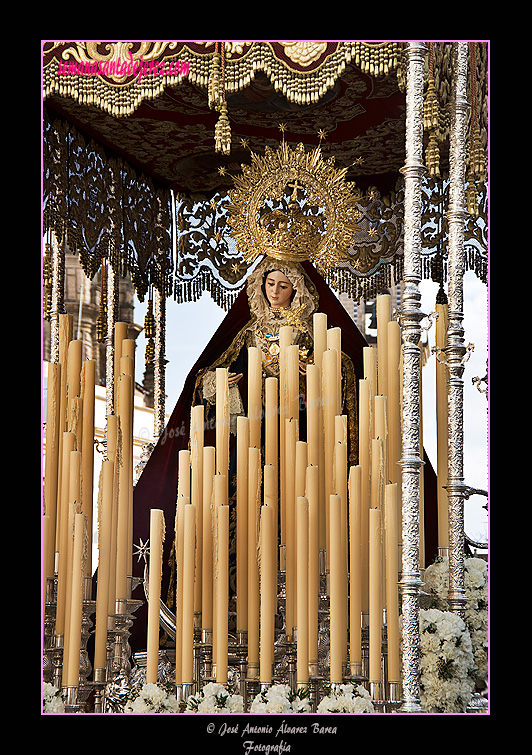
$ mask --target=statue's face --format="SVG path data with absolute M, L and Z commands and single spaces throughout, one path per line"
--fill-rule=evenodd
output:
M 293 291 L 293 285 L 281 271 L 274 271 L 267 274 L 265 285 L 265 289 L 266 295 L 272 308 L 286 307 L 290 306 L 290 301 Z

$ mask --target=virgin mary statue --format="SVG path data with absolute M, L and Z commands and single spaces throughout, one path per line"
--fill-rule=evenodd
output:
M 322 272 L 337 265 L 351 243 L 357 220 L 357 206 L 343 173 L 322 159 L 319 147 L 307 154 L 301 144 L 294 151 L 283 141 L 276 152 L 266 148 L 264 158 L 252 154 L 251 166 L 243 166 L 242 176 L 235 178 L 235 189 L 230 192 L 229 222 L 237 247 L 247 261 L 254 264 L 245 286 L 186 378 L 181 395 L 135 487 L 133 510 L 133 544 L 146 543 L 149 532 L 150 509 L 163 509 L 168 535 L 165 539 L 161 595 L 171 610 L 173 597 L 173 533 L 176 509 L 179 452 L 190 447 L 191 408 L 200 404 L 204 406 L 204 446 L 215 446 L 216 372 L 218 368 L 227 368 L 230 418 L 230 452 L 235 456 L 237 417 L 246 413 L 248 348 L 258 348 L 262 356 L 262 379 L 279 376 L 280 329 L 285 325 L 292 329 L 292 345 L 299 345 L 299 439 L 305 440 L 306 368 L 314 361 L 313 320 L 316 312 L 327 315 L 327 328 L 339 328 L 341 332 L 341 380 L 340 413 L 347 418 L 348 462 L 350 466 L 358 462 L 358 386 L 364 374 L 363 350 L 368 344 L 347 311 L 325 281 Z M 425 529 L 430 529 L 431 509 L 435 500 L 435 480 L 430 465 L 426 463 L 424 475 L 425 499 Z M 229 502 L 232 523 L 236 517 L 230 463 L 229 470 Z M 142 577 L 143 563 L 134 563 L 134 577 Z M 143 649 L 135 645 L 138 639 L 134 630 L 131 639 L 132 650 Z M 140 609 L 135 626 L 146 626 Z M 426 530 L 425 544 L 428 551 L 433 546 Z M 307 194 L 301 199 L 297 193 L 302 186 Z M 286 186 L 293 187 L 288 203 Z M 316 207 L 326 208 L 321 216 Z
M 186 378 L 181 395 L 135 487 L 134 494 L 134 543 L 146 542 L 149 531 L 150 508 L 163 509 L 168 530 L 173 530 L 176 509 L 179 451 L 189 448 L 191 407 L 202 403 L 205 408 L 205 445 L 215 445 L 214 431 L 215 403 L 215 370 L 222 366 L 229 371 L 229 399 L 231 423 L 231 445 L 234 456 L 236 418 L 247 411 L 247 350 L 249 346 L 258 347 L 262 353 L 263 378 L 279 375 L 279 333 L 281 326 L 292 326 L 293 343 L 299 345 L 300 363 L 300 402 L 301 412 L 300 439 L 305 440 L 305 368 L 313 359 L 313 316 L 317 311 L 327 314 L 327 326 L 341 328 L 342 358 L 342 413 L 347 416 L 349 441 L 348 456 L 350 465 L 358 462 L 358 432 L 357 409 L 358 382 L 363 376 L 363 350 L 368 344 L 341 303 L 311 263 L 280 261 L 266 256 L 247 278 L 247 284 L 216 331 Z M 170 607 L 173 600 L 173 536 L 165 538 L 162 594 Z M 430 492 L 435 484 L 429 464 L 425 472 L 425 525 L 430 521 Z M 131 639 L 132 651 L 142 650 L 142 640 L 134 630 Z M 144 627 L 143 609 L 136 613 L 136 628 Z M 133 565 L 139 571 L 135 576 L 142 577 L 142 563 Z

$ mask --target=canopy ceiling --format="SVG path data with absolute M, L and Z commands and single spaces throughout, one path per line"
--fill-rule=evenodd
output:
M 213 42 L 43 42 L 43 97 L 49 119 L 62 118 L 103 149 L 110 158 L 121 158 L 160 188 L 188 196 L 221 194 L 232 186 L 231 174 L 239 173 L 243 162 L 249 162 L 249 149 L 262 154 L 266 146 L 276 147 L 283 135 L 288 143 L 316 146 L 322 136 L 323 157 L 334 156 L 337 167 L 347 168 L 347 178 L 363 190 L 374 185 L 383 196 L 395 190 L 405 158 L 405 62 L 402 52 L 403 43 L 346 42 L 248 42 L 217 44 Z M 448 123 L 447 105 L 450 94 L 451 68 L 451 44 L 432 44 L 427 59 L 427 76 L 432 68 L 440 111 L 439 123 L 441 173 L 446 174 Z M 477 43 L 472 61 L 478 118 L 482 141 L 487 142 L 487 44 Z M 224 87 L 222 93 L 230 126 L 230 155 L 215 150 L 215 133 L 221 110 L 208 105 L 217 60 L 221 60 Z M 151 60 L 173 64 L 170 75 L 129 75 L 117 66 L 117 61 L 148 64 Z M 61 75 L 58 67 L 74 62 L 77 66 L 99 64 L 99 74 Z

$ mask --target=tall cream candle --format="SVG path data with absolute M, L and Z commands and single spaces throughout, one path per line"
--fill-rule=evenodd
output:
M 249 446 L 260 448 L 261 444 L 262 410 L 262 353 L 260 349 L 256 347 L 248 347 L 248 408 L 249 430 Z
M 307 429 L 308 463 L 318 469 L 317 491 L 318 497 L 317 501 L 318 509 L 318 529 L 319 547 L 325 550 L 325 504 L 323 492 L 325 468 L 324 455 L 323 421 L 322 406 L 321 377 L 321 371 L 317 364 L 309 364 L 306 371 L 307 383 Z
M 261 554 L 260 575 L 261 590 L 260 595 L 260 664 L 259 677 L 261 683 L 270 684 L 272 680 L 272 673 L 274 646 L 274 623 L 276 587 L 276 577 L 272 561 L 269 557 L 274 547 L 274 531 L 273 510 L 271 506 L 263 505 L 261 509 L 260 526 L 260 550 Z
M 119 422 L 118 415 L 107 415 L 106 424 L 106 459 L 114 462 L 113 492 L 112 503 L 111 526 L 111 538 L 109 572 L 109 601 L 108 612 L 113 615 L 116 611 L 116 562 L 117 550 L 116 546 L 117 540 L 118 506 L 119 457 L 117 449 L 118 441 L 118 428 Z
M 296 565 L 295 556 L 295 471 L 296 457 L 297 421 L 288 419 L 286 422 L 286 511 L 286 593 L 286 628 L 287 636 L 292 636 L 292 631 L 295 624 Z
M 313 342 L 314 364 L 318 366 L 321 370 L 323 352 L 327 350 L 327 314 L 318 312 L 313 314 Z
M 330 631 L 330 683 L 341 683 L 343 678 L 342 669 L 344 654 L 344 647 L 346 636 L 344 601 L 345 592 L 344 585 L 345 577 L 341 546 L 342 535 L 341 512 L 341 500 L 339 495 L 330 495 L 330 502 Z
M 378 379 L 378 394 L 386 396 L 388 391 L 388 345 L 387 341 L 388 331 L 388 325 L 391 315 L 391 298 L 389 294 L 383 294 L 376 297 L 377 323 Z
M 84 561 L 83 556 L 86 525 L 86 519 L 83 514 L 79 513 L 74 515 L 73 549 L 72 554 L 71 593 L 68 648 L 66 663 L 63 667 L 62 687 L 77 687 L 79 683 L 82 620 L 83 604 Z
M 178 452 L 178 482 L 177 497 L 191 498 L 191 452 L 187 449 L 183 449 Z
M 203 539 L 202 556 L 202 629 L 210 632 L 213 628 L 213 516 L 212 512 L 213 506 L 213 490 L 215 470 L 215 447 L 206 445 L 203 450 L 203 514 L 202 535 Z
M 217 552 L 216 556 L 217 572 L 217 586 L 216 590 L 217 606 L 216 631 L 216 682 L 225 685 L 228 680 L 228 606 L 229 590 L 228 586 L 229 574 L 229 507 L 224 505 L 216 508 L 217 520 Z
M 278 466 L 279 438 L 279 418 L 278 395 L 278 379 L 275 377 L 269 377 L 264 380 L 265 400 L 265 464 L 274 466 L 277 470 Z
M 350 655 L 350 668 L 353 675 L 361 674 L 362 654 L 362 634 L 361 630 L 362 618 L 362 594 L 361 590 L 362 582 L 362 558 L 361 525 L 362 495 L 362 467 L 358 465 L 350 467 L 349 478 L 349 534 L 350 552 L 349 607 L 350 613 L 349 617 L 350 639 L 349 645 Z
M 389 481 L 388 464 L 388 439 L 387 402 L 387 397 L 382 395 L 378 395 L 374 397 L 375 405 L 375 419 L 374 432 L 375 438 L 380 438 L 383 442 L 383 473 L 385 481 Z
M 264 465 L 264 482 L 263 486 L 264 504 L 270 506 L 273 510 L 273 516 L 275 525 L 274 534 L 273 550 L 271 556 L 275 571 L 277 570 L 278 556 L 278 529 L 279 513 L 278 492 L 277 475 L 276 468 L 272 465 Z
M 368 613 L 368 545 L 369 541 L 368 516 L 371 500 L 371 429 L 372 423 L 371 380 L 367 378 L 359 380 L 359 462 L 361 469 L 361 546 L 362 552 L 361 591 L 362 609 L 363 613 Z
M 120 422 L 120 435 L 122 446 L 122 451 L 120 456 L 118 506 L 117 535 L 116 586 L 116 599 L 122 601 L 129 598 L 127 576 L 129 560 L 132 549 L 130 526 L 130 490 L 132 486 L 132 419 L 131 408 L 132 380 L 130 375 L 120 374 L 118 378 L 118 414 Z
M 149 560 L 148 618 L 147 623 L 147 661 L 146 682 L 156 684 L 158 679 L 160 608 L 162 565 L 163 544 L 165 535 L 164 511 L 157 509 L 151 509 L 150 514 Z
M 288 395 L 287 354 L 288 347 L 292 344 L 293 335 L 291 326 L 282 326 L 279 330 L 279 415 L 279 425 L 280 432 L 279 439 L 279 470 L 280 488 L 281 542 L 282 546 L 286 544 L 286 496 L 285 492 L 286 480 L 286 427 L 285 420 L 289 418 Z
M 324 481 L 326 514 L 325 518 L 326 536 L 327 564 L 329 561 L 330 553 L 329 532 L 329 518 L 328 511 L 330 496 L 333 492 L 334 444 L 334 433 L 336 410 L 338 405 L 337 398 L 337 350 L 328 350 L 323 353 L 322 364 L 322 389 L 323 411 L 324 441 Z
M 218 575 L 218 518 L 217 511 L 219 506 L 228 506 L 228 487 L 227 476 L 216 474 L 213 481 L 213 499 L 214 503 L 213 512 L 213 536 L 214 540 L 213 557 L 213 576 L 214 580 L 213 589 L 213 622 L 212 645 L 212 652 L 213 662 L 216 663 L 217 655 L 217 647 L 219 631 L 218 626 L 218 584 L 219 580 Z
M 175 535 L 176 571 L 176 627 L 175 650 L 175 682 L 178 687 L 183 683 L 183 638 L 184 616 L 184 545 L 185 520 L 184 511 L 185 506 L 190 504 L 190 499 L 186 497 L 178 497 L 176 508 Z
M 382 615 L 382 514 L 381 509 L 373 508 L 369 511 L 369 624 L 369 682 L 378 684 L 381 682 Z
M 373 395 L 378 394 L 378 385 L 377 348 L 373 346 L 369 346 L 367 347 L 363 347 L 363 367 L 364 377 L 371 381 L 373 389 Z
M 308 587 L 309 515 L 308 500 L 300 495 L 296 502 L 297 540 L 297 654 L 297 686 L 304 686 L 308 683 L 309 673 L 309 647 L 308 624 Z
M 200 404 L 191 408 L 191 432 L 190 436 L 191 456 L 191 502 L 195 507 L 197 519 L 196 524 L 196 553 L 195 560 L 196 564 L 194 598 L 194 609 L 197 614 L 201 614 L 202 606 L 202 567 L 203 559 L 202 555 L 203 541 L 202 531 L 203 523 L 202 509 L 203 497 L 203 457 L 204 435 L 204 405 Z
M 127 339 L 128 331 L 128 323 L 120 321 L 121 322 L 115 322 L 114 329 L 114 363 L 115 385 L 115 398 L 117 395 L 118 386 L 116 378 L 120 372 L 120 360 L 122 356 L 122 344 L 125 339 Z
M 317 675 L 318 653 L 318 621 L 320 572 L 319 565 L 319 537 L 318 533 L 319 521 L 319 470 L 317 466 L 307 466 L 306 491 L 305 496 L 308 501 L 309 533 L 308 556 L 308 643 L 309 667 L 312 671 L 313 675 Z
M 385 520 L 386 570 L 386 603 L 388 672 L 387 677 L 389 682 L 400 682 L 400 665 L 399 604 L 398 588 L 399 572 L 398 531 L 397 508 L 397 483 L 385 485 Z
M 216 473 L 226 476 L 229 470 L 229 441 L 230 425 L 229 402 L 228 370 L 224 368 L 216 368 Z
M 387 410 L 389 437 L 388 448 L 388 471 L 390 482 L 400 484 L 401 474 L 399 463 L 401 456 L 401 414 L 400 391 L 400 368 L 401 334 L 400 324 L 395 320 L 391 320 L 388 324 L 388 333 L 387 337 L 388 349 L 388 391 Z
M 96 615 L 94 665 L 94 669 L 107 669 L 107 644 L 109 605 L 109 586 L 110 582 L 112 517 L 114 496 L 114 479 L 115 465 L 113 461 L 103 460 L 101 467 L 99 484 L 100 488 L 98 519 L 98 573 L 96 599 Z
M 247 417 L 239 416 L 237 420 L 237 462 L 236 517 L 236 559 L 237 581 L 236 585 L 237 631 L 241 632 L 247 630 L 248 614 L 248 588 L 247 584 L 248 570 L 248 560 L 247 556 L 248 544 L 248 462 L 250 442 L 250 431 L 251 423 Z
M 383 502 L 385 478 L 384 477 L 384 441 L 381 439 L 372 439 L 372 462 L 371 485 L 371 507 L 383 511 Z
M 68 528 L 69 516 L 68 512 L 70 481 L 70 464 L 71 454 L 75 447 L 76 439 L 73 433 L 64 432 L 63 437 L 62 448 L 62 472 L 60 498 L 58 510 L 58 541 L 56 546 L 58 553 L 58 567 L 56 620 L 55 631 L 56 635 L 64 635 L 65 627 L 68 575 Z
M 347 575 L 348 563 L 348 521 L 347 512 L 348 508 L 347 459 L 347 442 L 335 443 L 335 494 L 340 497 L 341 505 L 341 510 L 340 514 L 341 518 L 340 549 L 341 564 L 342 574 Z M 343 622 L 347 627 L 347 607 L 348 603 L 347 584 L 347 578 L 342 581 L 342 586 L 344 593 L 342 601 Z M 343 660 L 347 662 L 347 634 L 343 638 Z
M 81 378 L 82 356 L 82 347 L 83 345 L 81 340 L 71 340 L 68 346 L 68 361 L 67 384 L 68 399 L 69 403 L 74 397 L 81 397 Z
M 182 684 L 193 684 L 193 659 L 194 637 L 194 594 L 195 572 L 196 512 L 196 506 L 192 504 L 186 504 L 183 508 L 184 519 L 183 534 L 183 600 L 182 621 L 183 625 L 182 634 Z
M 95 408 L 95 360 L 88 360 L 83 363 L 81 373 L 81 392 L 83 401 L 82 410 L 83 414 L 82 421 L 82 473 L 81 477 L 82 485 L 82 511 L 87 519 L 87 528 L 92 540 L 93 522 L 93 497 L 94 475 L 94 430 Z M 92 548 L 89 547 L 85 564 L 86 576 L 92 576 Z
M 248 611 L 247 632 L 247 670 L 248 678 L 253 679 L 258 676 L 259 662 L 259 624 L 260 610 L 259 593 L 260 589 L 259 576 L 258 550 L 259 542 L 259 525 L 261 498 L 260 449 L 251 446 L 248 450 L 248 525 L 247 534 L 248 538 L 247 559 L 247 607 Z M 277 485 L 275 468 L 266 464 L 264 475 L 264 485 L 266 490 L 268 484 L 267 477 L 270 471 L 273 472 L 273 485 Z
M 341 329 L 338 327 L 328 328 L 327 335 L 327 348 L 330 350 L 336 350 L 337 354 L 336 367 L 336 378 L 337 382 L 336 395 L 336 403 L 335 416 L 340 414 L 342 401 L 341 400 L 342 393 L 341 374 L 342 362 L 341 339 Z
M 294 419 L 299 419 L 299 347 L 294 344 L 287 347 L 286 354 L 287 393 L 287 399 L 288 417 Z
M 58 497 L 58 489 L 60 434 L 60 401 L 61 379 L 61 365 L 57 363 L 47 363 L 47 399 L 46 422 L 46 451 L 45 462 L 44 495 L 45 514 L 49 519 L 49 525 L 47 533 L 48 542 L 44 543 L 46 547 L 47 558 L 43 565 L 45 576 L 53 577 L 55 569 L 55 551 Z

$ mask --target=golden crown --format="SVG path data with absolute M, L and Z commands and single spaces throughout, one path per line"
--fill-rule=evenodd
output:
M 260 255 L 266 255 L 281 261 L 296 261 L 309 260 L 324 274 L 348 256 L 348 250 L 353 244 L 360 213 L 350 186 L 345 178 L 347 169 L 336 169 L 333 157 L 324 160 L 322 155 L 321 144 L 307 152 L 301 142 L 293 149 L 283 140 L 275 151 L 267 146 L 263 157 L 251 151 L 251 165 L 241 165 L 242 172 L 233 178 L 235 187 L 229 191 L 228 220 L 236 245 L 246 262 L 251 263 Z

